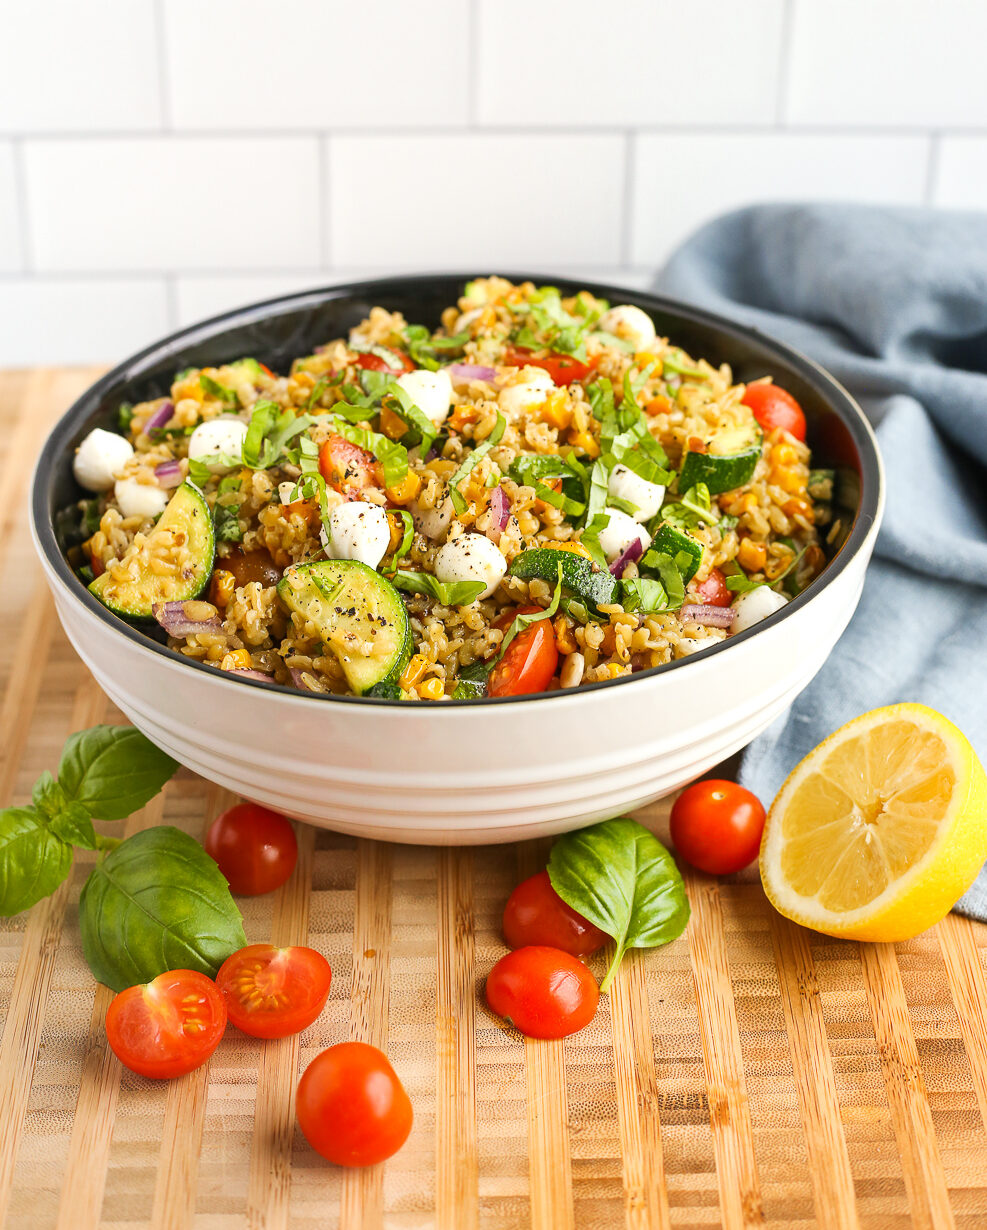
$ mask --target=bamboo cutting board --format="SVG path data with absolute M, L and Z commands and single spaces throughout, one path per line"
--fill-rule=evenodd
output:
M 241 1230 L 413 1230 L 591 1230 L 614 1227 L 937 1228 L 987 1227 L 987 928 L 953 916 L 914 942 L 868 947 L 813 935 L 774 915 L 756 882 L 686 877 L 693 913 L 688 933 L 664 949 L 628 958 L 591 1027 L 562 1043 L 527 1042 L 501 1027 L 482 1006 L 482 979 L 503 950 L 497 927 L 505 898 L 518 879 L 544 865 L 545 847 L 533 845 L 457 851 L 376 844 L 302 828 L 297 874 L 278 894 L 243 902 L 248 939 L 311 944 L 328 956 L 334 971 L 331 999 L 318 1023 L 299 1038 L 263 1044 L 231 1029 L 208 1066 L 172 1083 L 148 1082 L 122 1069 L 105 1045 L 101 1022 L 111 995 L 93 981 L 80 955 L 77 909 L 86 856 L 60 891 L 0 930 L 0 1220 L 13 1230 Z M 51 421 L 97 373 L 70 370 L 0 374 L 0 511 L 3 599 L 0 609 L 0 805 L 23 801 L 42 768 L 54 768 L 66 734 L 96 721 L 121 721 L 74 656 L 57 623 L 27 535 L 26 490 L 34 457 Z M 407 1147 L 383 1167 L 344 1173 L 314 1155 L 293 1125 L 293 1093 L 299 1072 L 321 1048 L 351 1036 L 386 1048 L 414 1103 L 416 1121 Z M 127 823 L 130 831 L 167 820 L 197 836 L 231 797 L 183 770 L 153 803 Z M 641 816 L 661 833 L 667 809 L 659 803 Z

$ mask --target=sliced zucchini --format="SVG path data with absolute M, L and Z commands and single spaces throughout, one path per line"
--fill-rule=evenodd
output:
M 701 565 L 703 554 L 703 545 L 687 533 L 676 528 L 666 522 L 660 525 L 651 545 L 651 552 L 668 554 L 673 560 L 682 576 L 683 582 L 687 585 Z
M 412 636 L 408 614 L 398 592 L 387 580 L 363 563 L 351 560 L 328 560 L 289 568 L 277 587 L 277 592 L 288 608 L 298 613 L 314 625 L 320 638 L 339 661 L 350 687 L 358 694 L 393 695 L 390 689 L 380 685 L 396 684 L 411 654 Z
M 545 547 L 528 549 L 517 556 L 510 567 L 510 575 L 523 579 L 542 579 L 554 588 L 558 580 L 561 566 L 563 589 L 590 608 L 617 601 L 618 583 L 613 575 L 590 560 L 573 552 Z
M 134 540 L 120 563 L 129 576 L 124 580 L 115 579 L 116 568 L 106 571 L 89 585 L 90 591 L 111 610 L 124 617 L 138 619 L 152 618 L 155 603 L 192 600 L 200 595 L 210 580 L 215 554 L 215 534 L 211 512 L 201 491 L 193 484 L 187 481 L 178 487 L 156 524 L 144 540 Z M 181 563 L 175 572 L 163 575 L 151 569 L 151 560 L 163 554 L 166 559 Z
M 761 452 L 762 440 L 759 429 L 742 426 L 723 429 L 713 434 L 707 442 L 707 452 L 685 452 L 678 480 L 678 490 L 684 493 L 697 484 L 704 483 L 712 496 L 741 487 L 752 479 Z
M 457 685 L 452 695 L 452 699 L 477 699 L 487 696 L 487 682 L 489 674 L 494 664 L 493 660 L 487 662 L 479 661 L 461 670 L 457 681 Z

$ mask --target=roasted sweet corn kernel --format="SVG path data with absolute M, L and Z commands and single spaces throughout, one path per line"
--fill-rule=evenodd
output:
M 739 564 L 748 572 L 759 572 L 764 570 L 766 559 L 766 546 L 762 543 L 756 543 L 750 539 L 743 539 L 738 548 L 737 557 Z
M 399 440 L 408 430 L 406 423 L 396 414 L 385 405 L 380 412 L 380 432 L 392 440 Z
M 418 474 L 409 469 L 404 478 L 397 484 L 386 489 L 386 493 L 393 503 L 403 505 L 409 503 L 417 496 L 421 488 L 422 480 Z
M 210 599 L 217 608 L 225 609 L 233 595 L 236 587 L 235 577 L 232 572 L 222 569 L 218 569 L 213 572 L 210 590 Z
M 421 654 L 415 654 L 411 658 L 401 674 L 399 681 L 401 687 L 406 690 L 415 686 L 423 676 L 430 663 L 429 659 Z
M 418 695 L 423 698 L 431 700 L 436 700 L 441 699 L 444 694 L 444 686 L 442 681 L 436 677 L 432 677 L 420 684 L 417 689 Z
M 600 448 L 596 439 L 587 431 L 580 431 L 573 434 L 570 442 L 577 448 L 593 459 L 597 458 L 600 453 Z
M 242 648 L 230 652 L 225 655 L 221 662 L 221 669 L 225 671 L 229 671 L 252 668 L 252 661 L 251 656 L 248 650 Z

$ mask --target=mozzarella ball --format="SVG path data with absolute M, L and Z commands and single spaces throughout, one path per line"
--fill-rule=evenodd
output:
M 529 367 L 525 369 L 519 382 L 509 385 L 501 390 L 498 401 L 501 409 L 508 413 L 525 411 L 545 402 L 549 393 L 556 387 L 549 374 L 542 369 Z
M 330 558 L 336 559 L 357 560 L 373 568 L 377 567 L 387 551 L 390 538 L 390 531 L 385 511 L 381 506 L 362 501 L 351 501 L 339 505 L 331 511 L 329 521 L 330 534 L 327 552 Z
M 507 571 L 507 561 L 499 548 L 484 535 L 476 533 L 465 533 L 441 547 L 434 561 L 434 574 L 439 581 L 447 583 L 469 581 L 482 581 L 486 585 L 477 600 L 489 597 L 497 588 Z
M 136 478 L 126 478 L 116 481 L 114 488 L 114 496 L 123 516 L 127 518 L 137 516 L 154 519 L 163 511 L 168 502 L 168 494 L 160 487 L 139 482 Z
M 449 413 L 453 396 L 453 389 L 450 376 L 446 370 L 432 371 L 422 369 L 402 374 L 396 382 L 408 395 L 414 403 L 435 426 L 442 425 Z
M 93 492 L 107 491 L 114 483 L 114 476 L 134 454 L 133 446 L 123 436 L 96 427 L 81 442 L 73 460 L 73 473 L 79 484 L 86 489 Z
M 636 353 L 645 350 L 656 341 L 656 331 L 652 320 L 643 310 L 635 306 L 623 304 L 612 307 L 602 316 L 598 323 L 598 328 L 632 344 Z
M 297 485 L 295 482 L 289 480 L 280 483 L 277 488 L 279 500 L 281 505 L 287 505 L 294 502 L 294 495 Z
M 240 419 L 230 415 L 221 415 L 197 426 L 189 438 L 188 453 L 189 460 L 200 460 L 206 464 L 211 473 L 220 475 L 229 473 L 241 461 L 243 443 L 249 426 Z M 209 458 L 221 454 L 228 458 L 228 463 L 217 461 L 210 462 Z
M 733 603 L 734 619 L 730 629 L 732 634 L 742 632 L 780 610 L 787 604 L 788 600 L 785 596 L 770 589 L 765 584 L 740 595 Z
M 638 522 L 647 521 L 657 514 L 661 507 L 666 488 L 641 477 L 624 465 L 616 465 L 610 473 L 608 484 L 608 492 L 611 497 L 625 501 L 636 506 L 637 512 L 633 514 L 633 519 Z
M 454 510 L 452 499 L 447 497 L 444 501 L 428 509 L 421 509 L 416 502 L 412 504 L 411 510 L 415 528 L 428 539 L 436 541 L 445 534 L 453 518 Z
M 633 518 L 621 511 L 608 506 L 604 510 L 604 514 L 609 517 L 608 525 L 599 533 L 599 543 L 609 563 L 613 563 L 627 548 L 636 539 L 640 541 L 642 546 L 642 554 L 650 546 L 651 538 L 647 533 Z

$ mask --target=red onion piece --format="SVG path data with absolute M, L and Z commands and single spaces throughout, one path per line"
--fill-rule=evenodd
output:
M 729 628 L 735 617 L 735 612 L 732 608 L 706 604 L 686 604 L 679 611 L 680 619 L 685 622 L 694 622 L 704 626 L 724 628 Z
M 490 501 L 490 510 L 494 526 L 501 531 L 507 526 L 510 516 L 510 504 L 506 493 L 502 486 L 498 486 L 492 491 Z
M 491 367 L 469 364 L 452 364 L 445 369 L 448 373 L 453 384 L 467 384 L 471 381 L 478 380 L 490 383 L 495 383 L 497 379 L 497 374 L 495 369 Z
M 174 413 L 174 404 L 170 401 L 165 401 L 151 416 L 144 425 L 143 429 L 144 435 L 149 435 L 153 431 L 162 428 L 167 425 Z
M 181 466 L 179 460 L 168 460 L 155 467 L 155 474 L 159 486 L 166 489 L 179 486 L 183 482 Z
M 252 669 L 243 668 L 225 672 L 243 678 L 250 678 L 268 682 L 274 682 L 274 674 Z
M 621 553 L 610 566 L 610 571 L 615 577 L 620 578 L 628 563 L 635 561 L 642 556 L 644 549 L 641 539 L 636 537 Z
M 218 616 L 199 621 L 190 620 L 185 613 L 185 603 L 180 601 L 162 603 L 155 603 L 152 608 L 153 617 L 171 636 L 180 637 L 200 633 L 213 633 L 221 631 L 222 624 Z
M 305 691 L 312 690 L 304 680 L 305 672 L 300 669 L 289 667 L 289 671 L 293 684 L 299 689 Z

